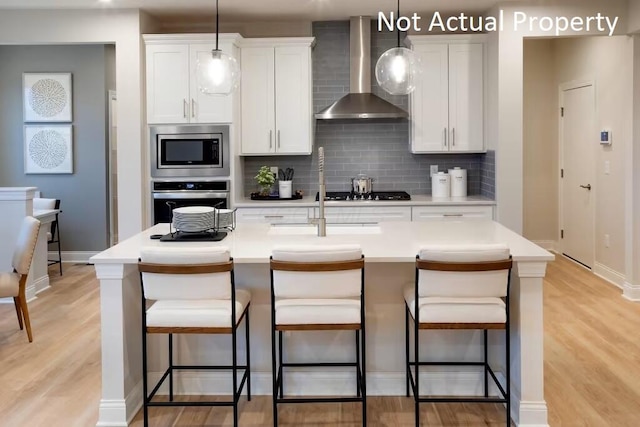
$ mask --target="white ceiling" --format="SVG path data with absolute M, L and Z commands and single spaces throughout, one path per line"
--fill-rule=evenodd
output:
M 259 19 L 270 20 L 290 20 L 295 19 L 314 20 L 333 20 L 346 19 L 350 16 L 363 15 L 375 16 L 380 11 L 388 12 L 396 8 L 396 0 L 220 0 L 220 15 L 228 19 L 247 21 Z M 112 0 L 108 3 L 92 0 L 0 0 L 0 8 L 25 9 L 80 9 L 131 8 L 144 10 L 155 16 L 212 14 L 215 8 L 215 0 Z M 486 11 L 499 0 L 401 0 L 401 11 L 425 13 L 437 10 L 443 13 L 458 13 L 462 11 L 469 13 Z M 522 2 L 527 0 L 510 0 Z

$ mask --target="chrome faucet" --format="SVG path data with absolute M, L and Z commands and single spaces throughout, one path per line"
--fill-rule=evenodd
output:
M 325 237 L 326 235 L 325 201 L 326 191 L 325 185 L 324 168 L 324 151 L 323 147 L 319 147 L 318 152 L 318 159 L 319 181 L 319 218 L 315 218 L 310 221 L 312 224 L 316 224 L 318 226 L 317 235 L 320 237 Z

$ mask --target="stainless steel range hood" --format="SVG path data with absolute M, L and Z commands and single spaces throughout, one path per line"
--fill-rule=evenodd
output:
M 315 114 L 315 118 L 324 120 L 337 119 L 353 119 L 408 118 L 408 112 L 371 93 L 371 61 L 370 52 L 371 18 L 364 16 L 350 18 L 350 93 L 319 112 Z

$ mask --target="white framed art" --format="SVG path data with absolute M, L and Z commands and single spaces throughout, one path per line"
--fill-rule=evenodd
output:
M 23 73 L 23 106 L 24 122 L 72 122 L 72 78 L 71 73 Z
M 73 173 L 73 144 L 72 125 L 50 125 L 24 125 L 24 164 L 25 174 L 68 174 Z

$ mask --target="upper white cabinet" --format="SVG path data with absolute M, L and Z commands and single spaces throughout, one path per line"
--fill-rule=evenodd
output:
M 311 50 L 314 41 L 313 38 L 280 38 L 276 39 L 246 39 L 242 40 L 241 59 L 242 66 L 241 95 L 241 140 L 241 155 L 289 155 L 310 154 L 312 149 L 313 133 Z
M 233 119 L 233 109 L 234 95 L 208 95 L 199 91 L 197 76 L 198 63 L 211 61 L 211 52 L 215 47 L 214 35 L 144 35 L 146 51 L 147 120 L 149 124 L 176 123 L 231 123 Z M 241 36 L 235 34 L 222 34 L 220 38 L 219 47 L 224 53 L 239 58 L 237 43 Z
M 453 152 L 484 152 L 484 36 L 477 35 L 456 37 L 424 36 L 413 36 L 409 38 L 412 48 L 420 59 L 422 71 L 417 80 L 416 88 L 410 97 L 411 115 L 411 152 L 416 153 Z

